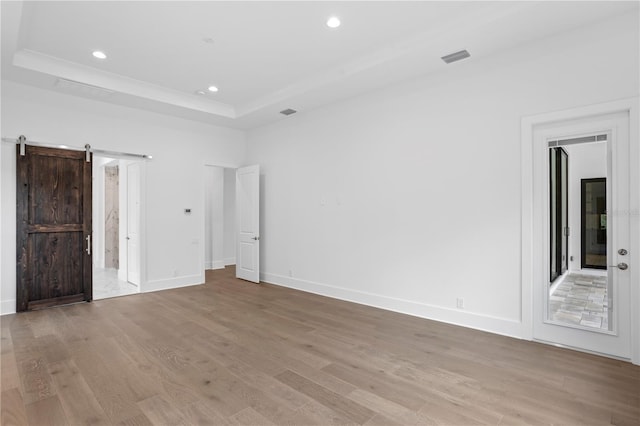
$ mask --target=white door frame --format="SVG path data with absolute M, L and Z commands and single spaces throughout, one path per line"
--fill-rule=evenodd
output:
M 631 287 L 631 304 L 634 308 L 631 312 L 631 362 L 640 365 L 640 309 L 640 290 L 639 286 L 640 278 L 640 162 L 639 120 L 640 104 L 638 97 L 620 100 L 567 110 L 552 112 L 523 118 L 521 124 L 521 188 L 522 192 L 521 209 L 522 222 L 521 275 L 522 307 L 521 305 L 522 337 L 529 340 L 533 340 L 534 309 L 533 284 L 534 269 L 537 255 L 534 250 L 534 219 L 544 213 L 540 211 L 541 207 L 533 204 L 534 172 L 533 168 L 534 150 L 534 127 L 539 125 L 588 117 L 623 112 L 629 112 L 630 172 L 630 194 L 629 207 L 630 223 L 629 268 Z
M 126 230 L 126 241 L 127 259 L 126 272 L 127 282 L 135 285 L 141 288 L 142 278 L 141 251 L 140 247 L 142 239 L 141 236 L 141 227 L 143 221 L 141 211 L 142 198 L 141 185 L 142 166 L 141 162 L 131 162 L 126 164 L 127 182 L 127 193 Z M 132 167 L 137 167 L 138 177 L 136 183 L 131 179 L 132 171 Z M 137 209 L 132 200 L 131 190 L 133 187 L 137 193 Z M 137 220 L 134 227 L 131 218 L 133 213 Z M 132 239 L 132 228 L 136 229 L 135 238 Z M 135 252 L 131 253 L 132 244 L 135 248 Z M 132 269 L 132 263 L 136 265 L 136 269 Z M 132 258 L 136 261 L 132 262 Z
M 140 278 L 139 292 L 144 292 L 146 291 L 145 287 L 148 279 L 147 260 L 147 210 L 147 166 L 148 160 L 139 161 L 140 166 L 139 187 L 140 202 L 139 221 L 139 243 L 138 247 Z

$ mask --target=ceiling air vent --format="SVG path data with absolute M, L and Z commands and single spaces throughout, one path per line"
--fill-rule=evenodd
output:
M 286 116 L 292 115 L 293 114 L 297 112 L 297 111 L 290 108 L 280 111 L 280 113 Z
M 466 50 L 462 50 L 457 52 L 444 56 L 441 58 L 444 62 L 448 64 L 451 63 L 470 57 L 470 53 Z
M 58 88 L 80 92 L 86 95 L 90 95 L 96 97 L 106 97 L 111 95 L 116 92 L 101 87 L 87 84 L 71 80 L 64 79 L 62 78 L 58 78 L 55 84 Z

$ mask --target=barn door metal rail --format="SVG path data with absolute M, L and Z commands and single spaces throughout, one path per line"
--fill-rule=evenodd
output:
M 82 151 L 86 151 L 86 161 L 90 163 L 90 154 L 92 153 L 106 156 L 117 157 L 126 157 L 146 159 L 152 159 L 152 155 L 142 154 L 138 154 L 123 152 L 97 149 L 88 144 L 85 145 L 84 148 L 72 146 L 27 140 L 24 135 L 20 135 L 17 139 L 3 137 L 1 141 L 20 145 L 20 155 L 24 157 L 26 144 L 30 145 L 54 148 Z

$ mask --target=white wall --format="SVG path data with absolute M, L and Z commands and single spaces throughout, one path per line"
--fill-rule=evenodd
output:
M 260 163 L 263 173 L 261 240 L 262 280 L 408 313 L 515 336 L 525 336 L 521 320 L 521 253 L 520 120 L 525 116 L 638 95 L 638 20 L 630 15 L 495 55 L 450 65 L 442 72 L 306 113 L 301 112 L 281 122 L 248 132 L 248 163 Z M 464 309 L 456 309 L 456 298 L 464 298 Z
M 605 142 L 598 143 L 590 143 L 565 146 L 568 156 L 569 186 L 568 190 L 569 206 L 569 225 L 571 230 L 569 240 L 569 256 L 574 259 L 569 261 L 569 270 L 578 272 L 581 268 L 581 179 L 607 177 L 606 157 L 607 153 L 607 147 Z
M 147 214 L 142 220 L 146 237 L 145 242 L 143 280 L 141 292 L 204 282 L 202 238 L 204 234 L 204 164 L 220 163 L 235 166 L 241 165 L 245 156 L 245 137 L 243 132 L 96 101 L 88 100 L 2 80 L 2 136 L 13 137 L 23 134 L 29 139 L 78 146 L 88 143 L 97 148 L 154 155 L 146 165 L 146 191 L 142 194 Z M 1 163 L 2 189 L 2 260 L 0 295 L 2 313 L 13 312 L 15 308 L 15 147 L 3 142 Z M 192 215 L 184 215 L 184 208 L 192 208 Z

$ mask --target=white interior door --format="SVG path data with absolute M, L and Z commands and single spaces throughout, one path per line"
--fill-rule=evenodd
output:
M 127 281 L 136 285 L 140 285 L 140 163 L 132 163 L 127 166 Z
M 630 268 L 635 267 L 628 253 L 630 245 L 630 175 L 629 113 L 625 112 L 539 126 L 533 133 L 534 150 L 533 163 L 534 171 L 533 204 L 534 208 L 533 233 L 534 237 L 533 290 L 533 337 L 537 340 L 559 344 L 621 358 L 631 359 L 631 309 Z M 552 301 L 567 300 L 566 312 L 580 305 L 578 299 L 563 296 L 553 299 L 551 295 L 553 286 L 549 279 L 550 228 L 549 211 L 549 147 L 555 143 L 572 143 L 590 135 L 599 135 L 603 140 L 606 136 L 606 179 L 607 183 L 606 212 L 607 245 L 606 294 L 607 302 L 602 312 L 608 323 L 607 327 L 597 328 L 582 322 L 574 323 L 559 320 L 553 313 Z M 589 311 L 596 304 L 590 304 L 590 296 L 586 301 L 584 310 Z M 572 232 L 579 232 L 579 224 L 572 224 Z M 583 268 L 579 273 L 588 274 L 592 272 Z M 568 165 L 572 168 L 572 159 L 569 153 Z M 590 316 L 596 312 L 585 312 Z
M 259 264 L 260 244 L 259 221 L 259 178 L 260 170 L 258 164 L 237 169 L 236 175 L 236 213 L 237 217 L 236 274 L 237 278 L 245 279 L 252 282 L 259 283 Z

